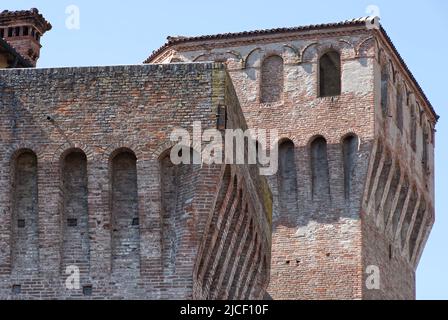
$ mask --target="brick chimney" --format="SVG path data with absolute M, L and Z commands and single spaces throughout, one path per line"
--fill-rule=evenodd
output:
M 35 7 L 30 10 L 14 11 L 3 10 L 0 14 L 0 36 L 10 44 L 24 58 L 30 61 L 30 62 L 35 67 L 40 54 L 41 45 L 40 42 L 41 36 L 47 31 L 51 30 L 52 26 L 39 12 Z

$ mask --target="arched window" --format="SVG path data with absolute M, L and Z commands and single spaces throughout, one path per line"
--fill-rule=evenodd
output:
M 280 215 L 285 216 L 295 214 L 297 214 L 298 209 L 297 198 L 297 171 L 295 161 L 295 148 L 294 143 L 290 140 L 286 140 L 281 143 L 279 147 L 279 164 L 277 181 L 278 185 L 278 194 Z
M 397 125 L 400 131 L 402 132 L 403 130 L 403 94 L 401 86 L 400 85 L 397 89 L 397 100 L 396 117 Z
M 387 116 L 388 114 L 388 84 L 389 76 L 387 68 L 387 66 L 383 66 L 381 70 L 381 106 L 383 114 L 383 116 Z
M 277 55 L 272 56 L 268 57 L 263 61 L 261 71 L 261 95 L 260 99 L 261 103 L 272 103 L 277 102 L 282 100 L 283 90 L 284 84 L 283 59 Z
M 427 171 L 428 163 L 428 153 L 429 147 L 428 149 L 429 140 L 429 136 L 426 128 L 423 128 L 422 131 L 422 144 L 423 148 L 422 153 L 422 164 L 424 172 L 426 169 Z
M 416 144 L 417 122 L 417 118 L 415 110 L 415 105 L 411 105 L 410 115 L 410 119 L 411 139 L 411 146 L 414 151 L 416 151 Z
M 354 135 L 350 135 L 343 139 L 343 152 L 344 170 L 344 174 L 345 198 L 349 200 L 350 196 L 352 187 L 352 180 L 354 173 L 355 164 L 356 156 L 358 148 L 358 137 Z
M 38 217 L 38 183 L 37 158 L 35 153 L 30 150 L 25 150 L 19 154 L 13 163 L 13 167 L 12 200 L 12 233 L 11 237 L 12 271 L 12 275 L 21 275 L 35 272 L 39 268 Z
M 83 151 L 76 149 L 67 154 L 62 160 L 61 172 L 62 176 L 63 220 L 62 270 L 71 265 L 75 264 L 80 268 L 82 276 L 87 276 L 89 271 L 90 254 L 89 245 L 88 197 L 87 172 L 87 158 Z
M 329 179 L 329 169 L 327 153 L 327 144 L 326 140 L 322 137 L 317 137 L 311 144 L 311 160 L 312 182 L 312 192 L 314 200 L 327 200 L 330 194 Z
M 137 277 L 140 270 L 140 239 L 138 213 L 138 199 L 136 157 L 132 151 L 128 150 L 121 150 L 112 158 L 111 169 L 112 195 L 111 199 L 112 209 L 112 272 L 121 276 L 126 275 L 130 277 Z
M 341 67 L 340 54 L 335 51 L 331 51 L 326 53 L 320 58 L 319 63 L 319 92 L 320 97 L 336 96 L 341 94 Z

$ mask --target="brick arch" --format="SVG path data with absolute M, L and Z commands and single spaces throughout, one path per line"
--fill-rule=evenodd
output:
M 283 55 L 284 63 L 287 64 L 296 64 L 300 63 L 301 58 L 301 54 L 300 49 L 291 44 L 284 44 L 283 47 Z
M 420 122 L 421 123 L 419 123 L 423 131 L 424 130 L 425 130 L 427 126 L 427 118 L 425 114 L 425 110 L 424 112 L 423 108 L 420 108 L 420 119 L 419 117 Z
M 342 154 L 343 158 L 344 180 L 344 192 L 345 198 L 348 202 L 352 193 L 353 185 L 353 179 L 355 175 L 355 170 L 357 163 L 356 164 L 357 155 L 360 149 L 360 145 L 361 145 L 359 136 L 351 132 L 346 134 L 341 138 Z
M 322 43 L 312 43 L 305 47 L 302 52 L 302 62 L 309 63 L 317 63 L 323 55 L 331 51 L 335 51 L 339 53 L 342 62 L 344 60 L 354 58 L 356 57 L 356 51 L 355 46 L 351 43 L 345 40 L 340 40 L 338 41 L 334 41 Z
M 415 93 L 407 86 L 406 87 L 406 103 L 409 107 L 412 103 L 415 103 L 416 101 Z
M 303 48 L 302 48 L 300 56 L 301 56 L 301 61 L 299 62 L 312 62 L 314 61 L 312 57 L 313 57 L 313 53 L 311 52 L 311 48 L 318 45 L 318 43 L 316 42 L 314 42 L 307 45 Z
M 405 82 L 402 77 L 401 74 L 402 73 L 397 72 L 396 78 L 396 82 L 395 86 L 398 88 L 399 87 L 401 87 L 404 93 L 405 86 Z
M 322 138 L 328 143 L 328 138 L 324 135 L 326 134 L 320 133 L 317 133 L 310 135 L 307 141 L 306 147 L 309 149 L 310 148 L 312 143 L 317 139 Z
M 140 233 L 139 208 L 137 155 L 133 150 L 126 146 L 117 148 L 109 154 L 109 183 L 110 185 L 109 198 L 111 221 L 111 264 L 112 276 L 125 277 L 132 276 L 132 281 L 136 280 L 140 272 Z
M 94 159 L 94 153 L 92 149 L 87 145 L 83 143 L 67 143 L 60 145 L 54 153 L 51 161 L 54 163 L 58 161 L 60 161 L 67 155 L 74 150 L 81 150 L 86 156 L 88 161 L 93 161 Z
M 39 146 L 36 147 L 36 145 L 30 143 L 26 143 L 22 142 L 24 143 L 17 143 L 5 148 L 6 149 L 4 153 L 3 154 L 4 159 L 8 159 L 8 163 L 12 164 L 15 159 L 22 153 L 26 151 L 30 151 L 34 153 L 36 156 L 38 160 L 44 158 L 45 153 L 45 149 Z
M 273 56 L 277 56 L 283 59 L 284 61 L 284 51 L 283 47 L 281 48 L 265 50 L 264 48 L 261 52 L 263 52 L 262 53 L 260 57 L 260 62 L 261 60 L 260 68 L 261 66 L 261 64 L 267 59 Z
M 298 141 L 294 138 L 290 136 L 283 135 L 279 138 L 278 138 L 276 142 L 277 146 L 279 146 L 283 143 L 289 141 L 290 141 L 296 146 L 298 145 Z
M 392 84 L 395 84 L 397 77 L 399 73 L 398 70 L 395 70 L 394 64 L 391 58 L 386 54 L 384 50 L 380 49 L 379 57 L 378 62 L 382 70 L 386 71 L 389 76 L 389 79 Z
M 344 140 L 349 137 L 352 136 L 358 139 L 358 149 L 359 149 L 362 143 L 362 140 L 359 134 L 356 133 L 356 130 L 350 129 L 348 129 L 346 133 L 342 135 L 339 141 L 341 143 L 343 143 Z M 330 142 L 331 144 L 331 141 Z
M 284 91 L 284 61 L 283 56 L 274 51 L 266 54 L 263 56 L 261 64 L 261 71 L 259 85 L 259 98 L 261 103 L 277 103 L 283 101 Z
M 309 151 L 312 187 L 312 199 L 315 201 L 325 201 L 330 199 L 330 168 L 328 160 L 328 143 L 327 139 L 323 136 L 314 136 L 309 143 Z
M 279 210 L 278 214 L 280 218 L 287 219 L 294 219 L 299 215 L 298 210 L 298 182 L 297 169 L 296 146 L 292 140 L 288 139 L 282 139 L 278 144 L 278 170 L 276 178 L 276 187 L 278 194 L 278 202 Z
M 226 51 L 213 51 L 205 53 L 200 54 L 193 59 L 193 61 L 205 61 L 201 59 L 207 58 L 210 58 L 210 61 L 220 61 L 230 59 L 241 61 L 243 59 L 241 55 L 238 51 L 233 50 L 230 50 Z
M 339 39 L 338 42 L 339 46 L 339 50 L 341 54 L 341 59 L 352 59 L 356 57 L 356 48 L 355 44 L 347 40 L 343 39 Z
M 257 59 L 252 62 L 251 59 L 251 58 L 255 53 L 256 52 L 260 51 L 263 52 L 263 50 L 259 47 L 253 49 L 245 56 L 244 61 L 244 69 L 249 68 L 257 68 L 261 66 L 261 58 Z
M 134 153 L 137 159 L 137 160 L 141 160 L 145 159 L 145 155 L 141 147 L 133 143 L 129 143 L 119 142 L 117 143 L 111 144 L 106 148 L 102 154 L 102 158 L 108 161 L 112 159 L 115 154 L 120 150 L 128 149 Z
M 39 193 L 38 191 L 39 159 L 36 153 L 30 148 L 22 147 L 13 152 L 10 159 L 9 174 L 11 183 L 9 187 L 8 195 L 10 204 L 10 209 L 11 225 L 9 226 L 11 234 L 10 238 L 11 252 L 11 271 L 13 276 L 19 276 L 30 273 L 37 272 L 39 264 L 39 256 L 38 252 L 39 244 Z
M 88 159 L 86 154 L 81 148 L 70 148 L 61 153 L 59 166 L 60 170 L 60 193 L 61 209 L 60 207 L 62 241 L 61 246 L 61 270 L 64 271 L 66 267 L 77 261 L 77 265 L 81 271 L 82 283 L 88 282 L 90 269 L 90 249 L 89 226 L 88 191 Z
M 317 81 L 318 97 L 328 97 L 340 95 L 342 92 L 342 66 L 343 54 L 341 50 L 336 49 L 332 46 L 326 47 L 318 52 L 317 67 Z
M 131 149 L 127 147 L 120 147 L 111 152 L 109 156 L 110 161 L 113 161 L 116 156 L 122 153 L 129 153 L 136 157 L 137 160 L 138 158 L 136 154 L 133 149 Z
M 376 49 L 379 48 L 379 44 L 377 39 L 375 37 L 371 36 L 361 40 L 356 46 L 355 49 L 355 55 L 357 58 L 366 57 L 368 56 L 368 52 L 373 48 L 374 52 L 375 55 L 377 51 Z

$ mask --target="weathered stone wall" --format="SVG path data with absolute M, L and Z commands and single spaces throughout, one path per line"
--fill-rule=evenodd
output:
M 221 182 L 224 165 L 196 166 L 184 165 L 172 167 L 165 157 L 174 143 L 168 139 L 173 129 L 180 126 L 191 132 L 193 121 L 201 121 L 203 129 L 217 128 L 217 106 L 225 106 L 230 117 L 240 109 L 237 98 L 227 96 L 235 93 L 222 65 L 209 63 L 192 64 L 17 70 L 0 70 L 0 109 L 1 147 L 0 168 L 0 297 L 10 299 L 69 298 L 115 299 L 177 299 L 192 298 L 196 265 L 201 259 L 200 252 L 210 250 L 204 243 L 207 221 L 211 221 L 220 209 L 214 207 Z M 227 294 L 228 281 L 240 283 L 241 277 L 250 278 L 249 284 L 240 287 L 244 295 L 257 298 L 264 293 L 268 283 L 268 267 L 253 270 L 255 259 L 270 259 L 270 241 L 269 212 L 259 202 L 257 190 L 264 188 L 245 166 L 230 166 L 233 178 L 238 179 L 238 188 L 245 196 L 244 204 L 251 208 L 245 218 L 254 221 L 251 231 L 255 237 L 245 243 L 256 247 L 259 251 L 250 251 L 236 242 L 234 251 L 223 237 L 222 256 L 254 255 L 250 267 L 239 270 L 223 283 L 222 293 Z M 69 291 L 65 286 L 67 265 L 77 265 L 81 272 L 81 289 Z M 241 262 L 233 258 L 219 267 L 231 268 Z M 213 264 L 220 255 L 211 257 Z M 257 288 L 249 287 L 258 282 Z

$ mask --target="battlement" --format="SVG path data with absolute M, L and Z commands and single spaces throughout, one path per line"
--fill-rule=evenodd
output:
M 14 11 L 3 10 L 0 14 L 0 36 L 19 52 L 22 58 L 27 59 L 35 67 L 40 54 L 41 45 L 40 43 L 41 37 L 48 31 L 52 29 L 51 25 L 39 12 L 36 8 L 28 10 Z

